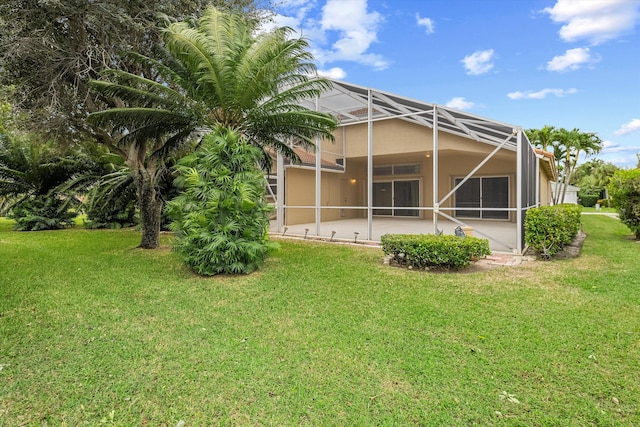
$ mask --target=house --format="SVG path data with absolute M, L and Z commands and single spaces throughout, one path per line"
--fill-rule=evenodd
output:
M 528 209 L 551 202 L 550 182 L 557 179 L 553 155 L 532 148 L 522 128 L 453 109 L 339 81 L 333 81 L 333 89 L 305 106 L 334 114 L 339 120 L 334 142 L 317 140 L 316 153 L 308 153 L 298 147 L 293 146 L 301 156 L 301 164 L 292 164 L 279 156 L 275 174 L 269 177 L 276 200 L 277 214 L 272 226 L 273 232 L 377 241 L 386 232 L 433 233 L 440 231 L 451 234 L 456 226 L 471 227 L 475 236 L 488 238 L 493 250 L 522 253 L 524 246 L 524 217 Z
M 578 193 L 580 190 L 580 188 L 572 185 L 567 185 L 564 199 L 564 203 L 569 204 L 578 204 Z M 555 198 L 556 192 L 561 192 L 563 187 L 557 182 L 551 182 L 552 193 Z M 559 201 L 562 195 L 560 193 L 557 198 Z

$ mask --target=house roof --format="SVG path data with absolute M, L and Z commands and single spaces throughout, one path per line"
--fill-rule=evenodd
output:
M 434 127 L 434 109 L 437 108 L 438 130 L 472 139 L 477 141 L 497 146 L 502 144 L 506 140 L 504 147 L 513 151 L 517 149 L 517 126 L 478 116 L 444 106 L 415 100 L 378 90 L 336 80 L 330 79 L 333 85 L 332 89 L 322 94 L 318 100 L 318 111 L 330 113 L 337 117 L 340 125 L 349 125 L 367 122 L 369 114 L 369 93 L 371 93 L 372 121 L 376 121 L 394 118 L 405 120 L 430 128 Z M 308 109 L 316 110 L 316 100 L 310 100 L 303 103 Z M 522 132 L 523 141 L 529 144 L 526 134 Z
M 542 159 L 541 166 L 545 171 L 549 177 L 552 182 L 557 180 L 558 173 L 555 161 L 555 157 L 553 153 L 545 151 L 541 149 L 535 148 L 534 152 Z
M 299 158 L 300 162 L 295 164 L 298 166 L 311 166 L 315 167 L 316 163 L 316 155 L 305 150 L 304 148 L 296 146 L 291 147 L 295 153 Z M 344 170 L 344 166 L 338 163 L 329 161 L 321 158 L 321 167 L 327 169 L 331 169 Z M 272 159 L 276 159 L 276 152 L 272 148 L 268 147 L 264 149 L 268 152 Z M 289 158 L 284 160 L 289 164 L 294 164 Z

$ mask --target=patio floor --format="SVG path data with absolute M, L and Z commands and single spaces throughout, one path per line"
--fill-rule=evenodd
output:
M 330 238 L 335 230 L 334 239 L 347 240 L 355 240 L 357 231 L 357 241 L 367 241 L 367 219 L 352 219 L 321 222 L 318 234 L 315 223 L 288 225 L 286 230 L 277 230 L 276 222 L 272 220 L 270 229 L 271 233 L 278 233 L 287 235 L 304 237 L 306 232 L 308 237 L 315 237 Z M 502 221 L 463 221 L 469 226 L 474 228 L 474 237 L 486 238 L 482 233 L 493 238 L 489 240 L 490 247 L 493 252 L 504 252 L 513 253 L 517 245 L 517 228 L 515 223 Z M 411 234 L 433 234 L 433 220 L 389 218 L 374 217 L 372 223 L 372 236 L 371 241 L 379 241 L 381 235 L 389 233 L 398 234 L 404 233 Z M 458 224 L 447 220 L 438 220 L 438 227 L 445 234 L 453 234 Z

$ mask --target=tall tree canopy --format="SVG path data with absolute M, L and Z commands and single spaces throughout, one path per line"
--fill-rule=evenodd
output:
M 111 70 L 105 74 L 105 79 L 92 83 L 95 90 L 106 97 L 121 100 L 122 106 L 90 114 L 89 123 L 99 126 L 115 140 L 112 149 L 125 158 L 137 188 L 143 228 L 141 248 L 158 247 L 159 223 L 163 202 L 157 183 L 166 172 L 166 161 L 179 153 L 192 142 L 217 125 L 236 131 L 251 144 L 265 149 L 270 148 L 296 159 L 288 143 L 291 139 L 304 146 L 313 147 L 316 136 L 333 139 L 331 131 L 336 127 L 336 119 L 331 115 L 310 110 L 301 106 L 301 100 L 318 96 L 331 85 L 326 79 L 314 78 L 315 68 L 305 39 L 290 37 L 292 30 L 285 27 L 254 36 L 254 26 L 241 14 L 224 12 L 212 7 L 206 10 L 199 22 L 180 22 L 169 25 L 162 33 L 166 49 L 157 59 L 139 55 L 136 61 L 151 71 L 150 75 L 141 75 L 121 70 Z
M 158 16 L 163 14 L 180 20 L 200 16 L 207 4 L 215 4 L 223 8 L 239 10 L 256 20 L 268 18 L 271 8 L 269 0 L 165 0 L 161 1 L 127 0 L 2 0 L 0 7 L 0 85 L 15 85 L 13 106 L 29 112 L 33 120 L 28 126 L 32 130 L 36 128 L 62 136 L 66 141 L 92 138 L 103 139 L 110 137 L 87 126 L 86 116 L 107 106 L 117 105 L 117 100 L 100 98 L 89 94 L 88 81 L 98 78 L 102 70 L 109 68 L 125 69 L 134 73 L 143 72 L 140 65 L 125 55 L 130 50 L 151 56 L 161 42 L 157 26 Z

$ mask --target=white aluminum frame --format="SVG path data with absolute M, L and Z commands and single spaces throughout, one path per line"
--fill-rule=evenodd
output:
M 523 253 L 522 233 L 524 210 L 529 209 L 522 206 L 523 185 L 522 180 L 522 154 L 524 149 L 534 151 L 522 128 L 435 104 L 426 103 L 397 95 L 332 79 L 333 88 L 312 102 L 303 102 L 304 107 L 333 114 L 338 118 L 340 127 L 367 123 L 367 177 L 366 181 L 367 193 L 367 240 L 372 240 L 373 232 L 372 222 L 373 218 L 373 122 L 382 120 L 399 119 L 411 122 L 433 129 L 433 207 L 419 207 L 420 211 L 433 210 L 433 233 L 438 231 L 438 217 L 441 216 L 460 225 L 465 224 L 445 212 L 439 207 L 456 192 L 455 191 L 471 177 L 498 152 L 504 149 L 516 152 L 516 207 L 508 210 L 516 212 L 517 238 L 517 253 Z M 438 141 L 440 131 L 464 137 L 495 147 L 465 178 L 441 199 L 438 194 L 439 166 L 439 152 Z M 365 209 L 365 207 L 321 206 L 321 194 L 322 174 L 321 155 L 317 154 L 315 161 L 315 214 L 316 235 L 320 235 L 321 208 L 331 208 L 342 209 L 346 208 Z M 283 192 L 277 200 L 277 228 L 281 231 L 285 211 L 287 207 Z M 278 154 L 278 188 L 284 185 L 284 162 Z M 536 169 L 535 183 L 536 187 L 536 206 L 539 202 L 539 165 Z M 316 153 L 320 153 L 322 142 L 317 138 Z M 495 241 L 495 240 L 476 229 L 476 233 Z M 345 145 L 344 149 L 345 169 L 347 158 Z M 366 114 L 355 114 L 366 109 Z

